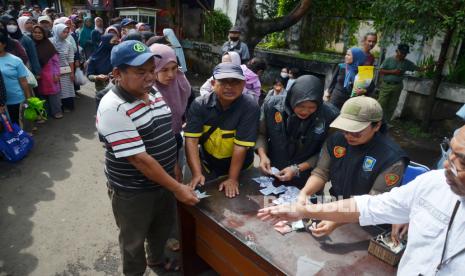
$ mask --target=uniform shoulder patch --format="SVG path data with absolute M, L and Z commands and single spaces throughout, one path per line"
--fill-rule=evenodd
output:
M 400 176 L 396 174 L 390 173 L 388 174 L 386 174 L 384 178 L 385 178 L 386 185 L 389 186 L 395 185 L 400 179 Z
M 341 146 L 335 146 L 333 149 L 333 153 L 336 158 L 343 158 L 341 157 L 345 156 L 346 152 L 346 148 Z
M 367 171 L 372 171 L 376 163 L 376 159 L 370 156 L 365 156 L 363 163 L 363 170 L 369 172 Z
M 283 120 L 283 118 L 280 112 L 278 111 L 277 111 L 274 116 L 275 122 L 277 123 L 281 123 Z

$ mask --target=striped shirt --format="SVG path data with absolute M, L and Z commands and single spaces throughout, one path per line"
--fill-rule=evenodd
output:
M 139 190 L 151 190 L 159 188 L 159 184 L 153 182 L 147 178 L 128 161 L 126 157 L 146 152 L 154 158 L 169 174 L 173 175 L 177 151 L 175 138 L 171 128 L 171 112 L 158 90 L 149 95 L 149 104 L 136 98 L 119 87 L 113 87 L 102 99 L 98 108 L 96 122 L 97 129 L 106 146 L 106 153 L 105 172 L 109 183 L 113 188 L 132 191 Z

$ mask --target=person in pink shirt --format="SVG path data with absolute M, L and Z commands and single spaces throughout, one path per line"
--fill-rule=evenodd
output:
M 267 68 L 267 64 L 263 59 L 255 57 L 246 64 L 241 65 L 245 78 L 246 83 L 245 88 L 243 94 L 248 95 L 254 98 L 254 100 L 258 103 L 261 92 L 261 83 L 259 78 Z

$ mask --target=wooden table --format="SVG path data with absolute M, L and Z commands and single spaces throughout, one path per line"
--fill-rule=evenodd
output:
M 293 232 L 283 236 L 273 229 L 272 225 L 256 218 L 257 210 L 263 207 L 265 198 L 259 192 L 259 185 L 250 178 L 260 176 L 258 169 L 251 169 L 242 174 L 240 180 L 240 195 L 233 199 L 226 198 L 223 192 L 218 192 L 218 180 L 206 184 L 205 191 L 212 196 L 201 200 L 198 205 L 192 207 L 182 204 L 178 204 L 178 212 L 180 225 L 183 265 L 184 275 L 196 275 L 210 267 L 222 275 L 343 275 L 393 275 L 397 271 L 393 268 L 367 253 L 369 239 L 380 230 L 362 228 L 355 224 L 345 225 L 337 229 L 328 237 L 318 239 L 306 232 Z

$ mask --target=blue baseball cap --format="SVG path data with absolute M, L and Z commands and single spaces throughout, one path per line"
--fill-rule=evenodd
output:
M 121 26 L 123 26 L 123 27 L 128 25 L 131 24 L 136 24 L 138 23 L 134 20 L 130 18 L 124 18 L 121 22 Z
M 111 54 L 111 63 L 113 67 L 118 67 L 122 65 L 137 66 L 143 65 L 146 61 L 153 57 L 155 54 L 150 51 L 148 47 L 141 42 L 136 40 L 127 40 L 113 47 Z
M 232 78 L 236 79 L 245 80 L 245 76 L 244 76 L 242 68 L 240 66 L 230 62 L 219 63 L 214 69 L 213 72 L 213 78 L 216 79 L 221 79 Z

